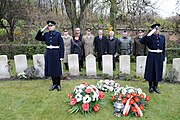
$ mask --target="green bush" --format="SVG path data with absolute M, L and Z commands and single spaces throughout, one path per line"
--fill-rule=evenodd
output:
M 45 46 L 41 44 L 39 45 L 40 44 L 34 45 L 19 45 L 8 44 L 4 45 L 0 45 L 0 55 L 7 55 L 8 57 L 8 59 L 14 59 L 14 55 L 23 54 L 25 54 L 27 57 L 27 59 L 32 59 L 32 55 L 37 54 L 44 54 L 46 49 L 46 48 Z

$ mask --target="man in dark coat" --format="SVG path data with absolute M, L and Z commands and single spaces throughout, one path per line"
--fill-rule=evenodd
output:
M 64 56 L 64 43 L 60 33 L 56 31 L 55 32 L 55 27 L 56 23 L 53 21 L 47 21 L 47 25 L 41 30 L 39 30 L 35 38 L 37 40 L 41 41 L 45 41 L 46 45 L 47 45 L 46 49 L 45 58 L 45 76 L 51 76 L 53 85 L 52 86 L 49 90 L 51 91 L 55 89 L 56 87 L 59 92 L 61 90 L 60 79 L 60 77 L 62 74 L 61 60 L 63 60 Z M 45 32 L 43 35 L 43 31 L 47 28 L 48 28 L 49 32 Z
M 107 39 L 107 54 L 109 54 L 113 56 L 113 70 L 116 70 L 116 66 L 115 59 L 117 55 L 119 43 L 118 39 L 114 36 L 114 32 L 112 31 L 110 31 L 109 34 L 110 35 Z
M 139 30 L 138 32 L 138 36 L 135 38 L 134 39 L 134 44 L 133 49 L 135 57 L 136 56 L 143 56 L 147 55 L 148 50 L 146 45 L 145 44 L 141 44 L 139 41 L 144 35 L 144 31 L 143 30 Z
M 141 39 L 140 38 L 140 43 L 145 44 L 148 46 L 149 50 L 146 62 L 145 74 L 145 78 L 149 83 L 149 92 L 152 93 L 154 91 L 159 94 L 161 93 L 158 88 L 158 81 L 160 81 L 162 80 L 163 66 L 163 61 L 165 61 L 165 38 L 164 36 L 159 34 L 159 30 L 160 24 L 154 24 L 150 27 L 154 29 L 149 33 L 149 34 L 145 36 Z
M 94 44 L 93 42 L 94 46 L 96 55 L 97 53 L 98 62 L 98 66 L 99 70 L 102 70 L 102 55 L 106 55 L 104 54 L 107 53 L 106 49 L 107 43 L 107 39 L 104 35 L 103 37 L 103 32 L 104 31 L 100 30 L 98 32 L 99 35 L 94 38 Z

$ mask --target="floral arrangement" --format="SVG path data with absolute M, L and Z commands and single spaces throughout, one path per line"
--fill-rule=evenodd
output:
M 143 115 L 143 112 L 145 108 L 147 101 L 151 100 L 150 99 L 143 91 L 139 88 L 135 88 L 130 86 L 125 86 L 127 87 L 119 87 L 114 90 L 114 96 L 111 97 L 113 98 L 111 98 L 114 104 L 115 110 L 115 115 L 119 117 L 120 116 L 129 116 L 127 115 L 131 116 L 135 116 L 133 115 L 140 117 L 144 116 Z
M 104 98 L 104 93 L 100 91 L 95 87 L 97 86 L 87 84 L 87 83 L 84 82 L 78 86 L 75 87 L 73 92 L 68 94 L 69 103 L 68 101 L 69 104 L 70 102 L 70 108 L 69 110 L 70 114 L 73 113 L 78 113 L 76 112 L 81 111 L 85 116 L 87 113 L 91 113 L 93 111 L 98 112 L 101 107 L 101 103 Z
M 106 92 L 110 92 L 114 91 L 115 88 L 120 87 L 120 84 L 119 83 L 115 83 L 115 81 L 106 79 L 107 80 L 100 80 L 96 83 L 98 84 L 96 85 L 99 90 Z

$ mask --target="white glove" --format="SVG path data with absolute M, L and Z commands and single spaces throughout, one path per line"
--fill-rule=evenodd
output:
M 156 28 L 155 28 L 150 32 L 149 32 L 147 36 L 151 36 L 156 30 Z
M 61 61 L 63 61 L 63 58 L 60 58 Z
M 120 54 L 117 53 L 113 56 L 116 57 Z
M 41 33 L 42 32 L 49 26 L 47 25 L 41 29 Z

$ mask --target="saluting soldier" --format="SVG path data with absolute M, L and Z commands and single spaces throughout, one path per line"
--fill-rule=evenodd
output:
M 158 88 L 158 82 L 162 80 L 163 66 L 163 61 L 165 61 L 165 38 L 164 36 L 159 34 L 159 30 L 160 24 L 153 24 L 151 27 L 153 30 L 147 35 L 143 37 L 140 41 L 142 44 L 146 44 L 147 45 L 149 49 L 147 58 L 146 63 L 145 74 L 144 78 L 149 82 L 149 92 L 152 93 L 154 91 L 159 94 L 161 94 L 161 93 Z
M 113 56 L 113 70 L 116 70 L 116 62 L 115 64 L 116 59 L 115 59 L 117 55 L 119 42 L 118 43 L 118 39 L 114 36 L 114 31 L 110 31 L 109 33 L 109 37 L 107 39 L 107 54 L 109 54 Z
M 140 30 L 138 31 L 138 35 L 135 39 L 134 37 L 134 44 L 133 49 L 135 57 L 136 56 L 143 56 L 147 55 L 148 50 L 146 45 L 145 44 L 141 44 L 139 41 L 144 35 L 144 30 Z
M 99 70 L 102 70 L 102 55 L 105 55 L 107 52 L 107 48 L 106 50 L 107 44 L 107 39 L 104 35 L 103 37 L 103 32 L 104 31 L 100 30 L 98 32 L 99 35 L 94 38 L 94 44 L 95 52 L 97 53 L 98 65 Z
M 55 28 L 56 22 L 52 21 L 47 21 L 47 24 L 43 29 L 39 30 L 35 38 L 37 40 L 41 41 L 45 41 L 46 45 L 47 45 L 46 49 L 45 58 L 45 76 L 51 76 L 53 85 L 52 86 L 49 90 L 51 91 L 57 88 L 57 91 L 60 91 L 61 89 L 60 81 L 60 77 L 62 74 L 61 60 L 63 60 L 64 56 L 64 43 L 60 32 L 55 31 Z M 48 28 L 49 32 L 45 32 L 43 35 L 43 33 L 46 28 Z
M 82 41 L 84 46 L 85 58 L 90 54 L 94 54 L 94 48 L 93 44 L 94 40 L 94 35 L 92 35 L 91 31 L 92 33 L 92 29 L 91 28 L 87 28 L 86 31 L 86 35 L 83 36 Z
M 132 41 L 131 37 L 129 37 L 127 32 L 125 29 L 123 32 L 123 35 L 120 39 L 119 53 L 122 55 L 129 55 L 132 53 L 133 43 L 133 39 Z
M 73 39 L 73 37 L 68 34 L 68 30 L 67 29 L 63 29 L 63 33 L 64 31 L 62 38 L 63 38 L 65 50 L 64 55 L 64 60 L 63 60 L 66 70 L 68 70 L 68 55 L 70 54 L 71 50 L 71 43 Z

